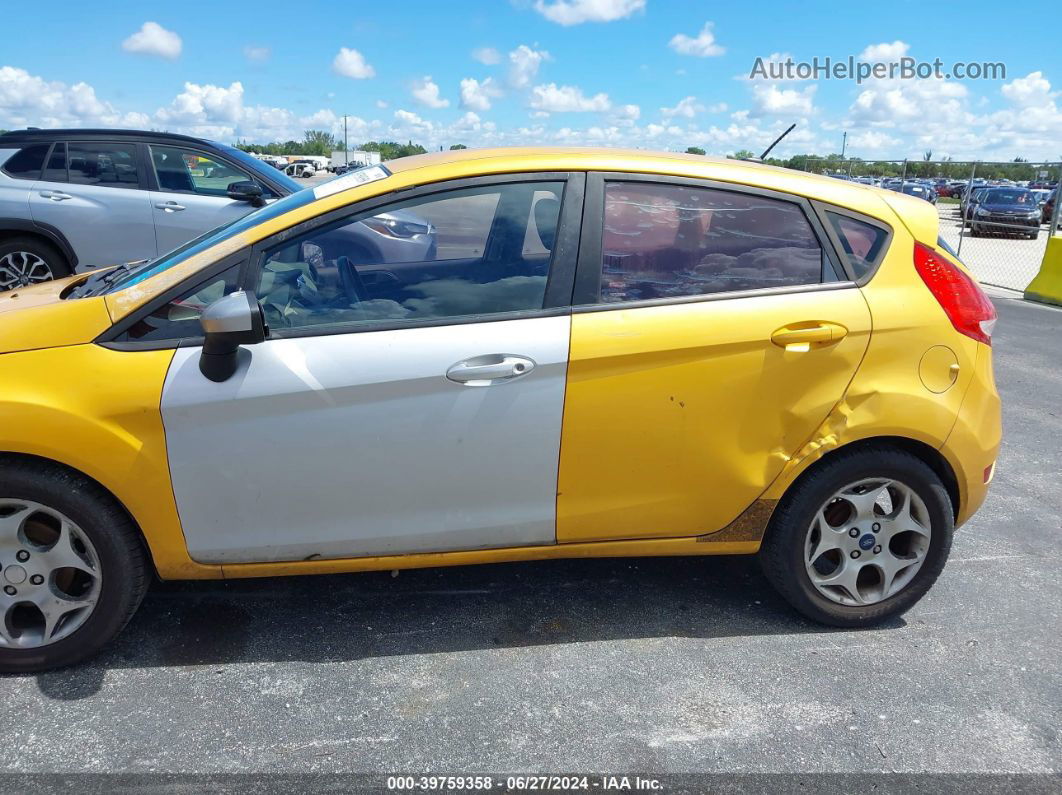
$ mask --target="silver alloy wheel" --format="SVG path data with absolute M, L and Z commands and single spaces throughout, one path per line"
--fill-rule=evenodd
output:
M 89 538 L 74 522 L 56 510 L 30 500 L 0 499 L 0 648 L 29 649 L 48 645 L 68 636 L 82 626 L 92 613 L 99 597 L 101 582 L 99 558 Z
M 807 532 L 804 550 L 804 562 L 811 582 L 818 591 L 832 601 L 845 605 L 863 606 L 878 603 L 900 592 L 912 581 L 923 563 L 930 547 L 931 521 L 925 502 L 908 486 L 894 479 L 864 479 L 839 489 L 818 511 Z
M 33 284 L 48 281 L 55 278 L 51 268 L 45 260 L 32 252 L 22 251 L 13 251 L 0 257 L 0 291 L 29 286 Z

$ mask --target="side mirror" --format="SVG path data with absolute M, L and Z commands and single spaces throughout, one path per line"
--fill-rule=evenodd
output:
M 213 302 L 204 311 L 200 320 L 205 337 L 199 364 L 200 372 L 211 381 L 222 382 L 231 377 L 237 371 L 239 346 L 259 343 L 266 339 L 268 329 L 261 306 L 252 292 L 238 291 Z
M 230 183 L 227 187 L 227 191 L 228 195 L 231 199 L 248 202 L 255 207 L 262 207 L 265 203 L 262 188 L 257 184 L 248 180 Z

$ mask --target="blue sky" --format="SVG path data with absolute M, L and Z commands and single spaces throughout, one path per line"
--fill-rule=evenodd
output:
M 430 147 L 451 145 L 580 144 L 680 149 L 694 144 L 719 155 L 743 148 L 758 150 L 793 121 L 799 126 L 778 153 L 839 152 L 842 132 L 849 132 L 848 154 L 866 157 L 920 157 L 926 149 L 958 159 L 1062 158 L 1062 118 L 1055 87 L 1062 84 L 1056 5 L 1029 1 L 1005 21 L 997 2 L 731 3 L 664 0 L 467 0 L 459 2 L 345 3 L 289 3 L 145 2 L 101 9 L 81 1 L 10 5 L 5 10 L 5 34 L 0 56 L 0 126 L 136 126 L 187 132 L 226 141 L 296 138 L 309 127 L 340 132 L 347 113 L 351 139 L 411 139 Z M 746 79 L 756 58 L 843 59 L 850 55 L 884 63 L 905 55 L 925 61 L 1003 62 L 1005 80 L 806 80 L 778 81 Z

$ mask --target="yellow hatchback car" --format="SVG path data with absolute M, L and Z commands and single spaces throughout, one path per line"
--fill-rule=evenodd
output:
M 759 553 L 769 580 L 800 613 L 826 624 L 858 628 L 904 612 L 926 593 L 945 565 L 953 533 L 984 501 L 1000 440 L 1000 406 L 990 365 L 994 307 L 940 239 L 933 205 L 901 194 L 747 162 L 671 154 L 604 150 L 511 149 L 432 153 L 355 171 L 281 199 L 155 260 L 5 293 L 0 304 L 0 671 L 32 671 L 73 663 L 99 650 L 131 619 L 151 579 L 224 578 L 374 570 L 552 558 Z

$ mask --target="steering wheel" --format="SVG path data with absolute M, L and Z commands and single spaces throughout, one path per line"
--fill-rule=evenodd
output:
M 360 275 L 350 258 L 346 256 L 337 257 L 337 263 L 341 284 L 351 304 L 369 300 L 368 292 Z

